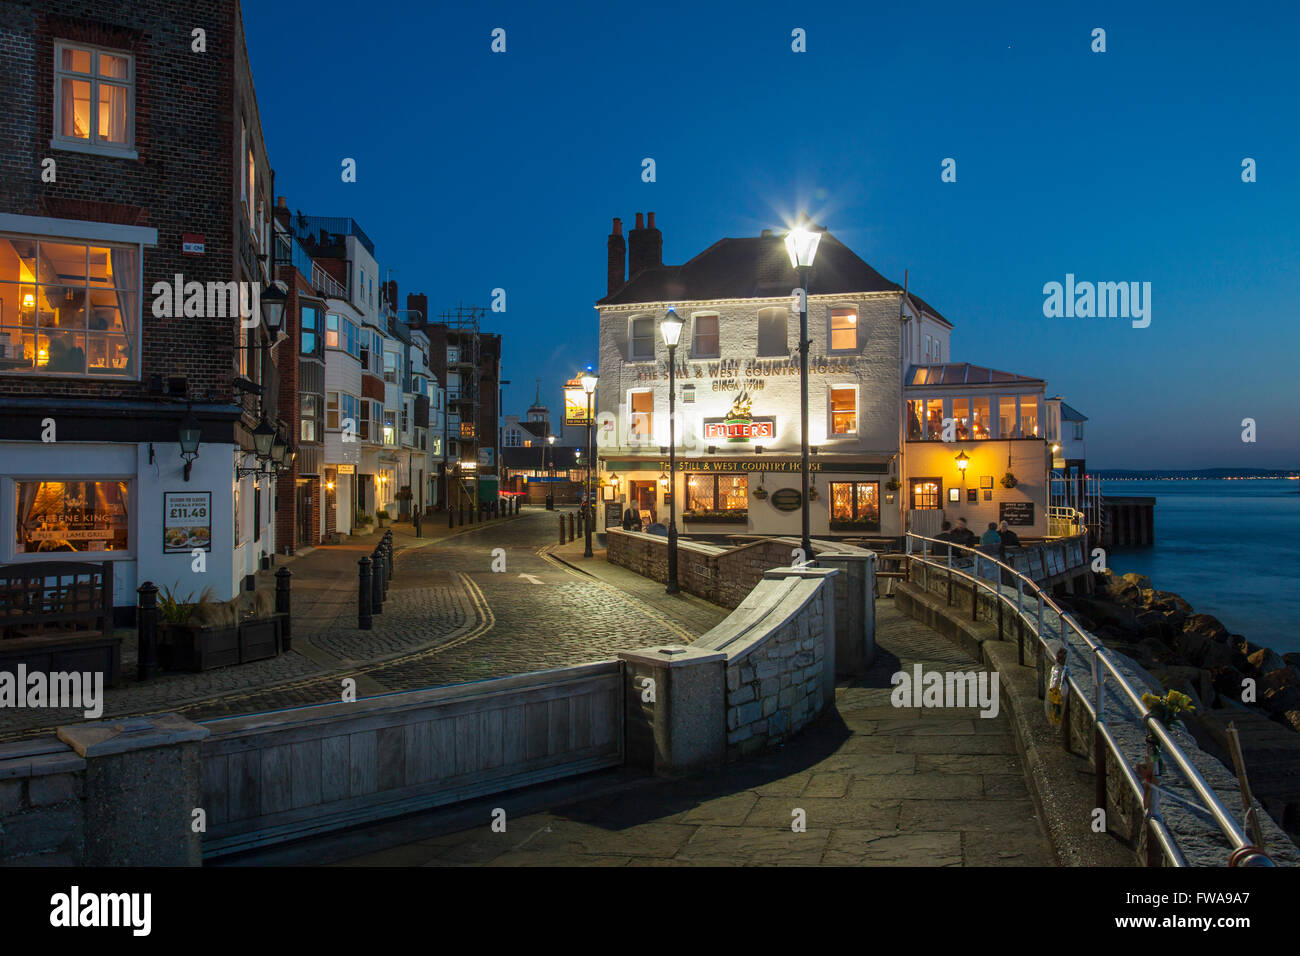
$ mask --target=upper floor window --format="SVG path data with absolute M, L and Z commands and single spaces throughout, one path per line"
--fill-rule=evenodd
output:
M 313 355 L 318 353 L 318 329 L 319 315 L 318 310 L 312 307 L 303 306 L 301 310 L 301 352 L 305 355 Z
M 360 338 L 358 329 L 355 323 L 348 319 L 335 313 L 327 313 L 326 318 L 325 344 L 327 348 L 335 348 L 345 350 L 354 357 L 360 359 Z
M 139 246 L 116 246 L 16 237 L 0 237 L 0 373 L 47 374 L 138 379 L 140 293 Z
M 75 148 L 89 147 L 89 151 L 126 155 L 132 154 L 134 143 L 134 62 L 130 54 L 59 42 L 55 46 L 55 70 L 54 145 Z
M 831 386 L 830 391 L 831 435 L 852 435 L 857 433 L 857 390 L 855 386 Z
M 788 307 L 771 307 L 758 310 L 758 321 L 757 355 L 761 357 L 789 356 L 788 331 L 788 319 L 790 313 Z
M 655 353 L 655 325 L 652 317 L 637 317 L 630 320 L 630 340 L 629 357 L 631 361 L 653 360 Z
M 692 345 L 692 357 L 710 357 L 719 355 L 719 318 L 717 314 L 697 314 L 692 317 L 693 334 Z
M 398 358 L 396 353 L 385 351 L 384 356 L 383 377 L 385 382 L 394 383 L 398 382 Z
M 854 350 L 858 348 L 857 310 L 852 308 L 837 308 L 831 310 L 830 347 L 831 351 Z
M 639 390 L 630 392 L 629 445 L 635 445 L 651 442 L 653 435 L 653 393 L 649 390 Z
M 1083 433 L 1084 427 L 1082 422 L 1075 422 L 1073 425 L 1073 439 L 1077 441 L 1083 440 Z

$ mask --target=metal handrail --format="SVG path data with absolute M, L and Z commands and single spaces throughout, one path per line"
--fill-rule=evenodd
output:
M 969 546 L 906 532 L 906 552 L 910 560 L 917 560 L 912 549 L 914 539 L 922 543 L 920 562 L 925 566 L 941 567 L 971 581 L 973 611 L 976 603 L 976 588 L 984 587 L 1010 608 L 1015 608 L 1018 619 L 1031 630 L 1041 650 L 1050 649 L 1043 635 L 1043 608 L 1048 607 L 1057 614 L 1063 644 L 1068 652 L 1073 649 L 1065 638 L 1067 625 L 1092 653 L 1091 669 L 1095 686 L 1095 701 L 1089 701 L 1074 677 L 1066 671 L 1071 691 L 1092 716 L 1094 731 L 1116 758 L 1125 781 L 1136 797 L 1145 804 L 1143 785 L 1106 723 L 1104 690 L 1108 673 L 1113 679 L 1113 685 L 1135 710 L 1147 734 L 1156 737 L 1172 764 L 1205 805 L 1205 810 L 1232 846 L 1232 851 L 1255 850 L 1254 865 L 1274 865 L 1266 853 L 1255 848 L 1211 787 L 1151 711 L 1142 703 L 1140 695 L 1111 659 L 1109 651 L 1094 640 L 1030 578 L 994 557 Z M 1166 858 L 1177 868 L 1187 864 L 1153 800 L 1153 809 L 1145 819 Z M 1003 592 L 1001 573 L 997 575 L 996 584 L 985 584 L 979 577 L 980 562 L 986 562 L 1013 576 L 1018 587 L 1015 602 Z M 952 566 L 953 549 L 969 553 L 974 560 L 973 575 Z M 1026 583 L 1039 604 L 1036 619 L 1027 617 L 1023 609 Z M 927 551 L 927 544 L 941 545 L 947 549 L 947 566 L 934 561 Z

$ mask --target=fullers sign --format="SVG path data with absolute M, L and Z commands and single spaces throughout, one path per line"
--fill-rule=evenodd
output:
M 754 418 L 751 413 L 752 401 L 747 391 L 740 394 L 724 418 L 706 418 L 703 422 L 704 439 L 709 440 L 724 439 L 729 442 L 747 442 L 753 439 L 774 439 L 776 434 L 774 418 Z

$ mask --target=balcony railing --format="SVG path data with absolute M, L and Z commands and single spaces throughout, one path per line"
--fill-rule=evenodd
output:
M 311 268 L 311 280 L 313 287 L 326 296 L 345 300 L 349 297 L 345 287 L 313 260 Z

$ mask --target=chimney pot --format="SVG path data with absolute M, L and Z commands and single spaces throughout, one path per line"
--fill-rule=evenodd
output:
M 612 235 L 622 235 L 622 219 L 617 217 L 613 219 L 612 226 Z
M 644 228 L 644 214 L 637 211 L 635 221 L 635 228 L 639 230 Z
M 655 227 L 655 212 L 647 212 L 648 219 L 648 223 L 647 228 L 654 229 Z

